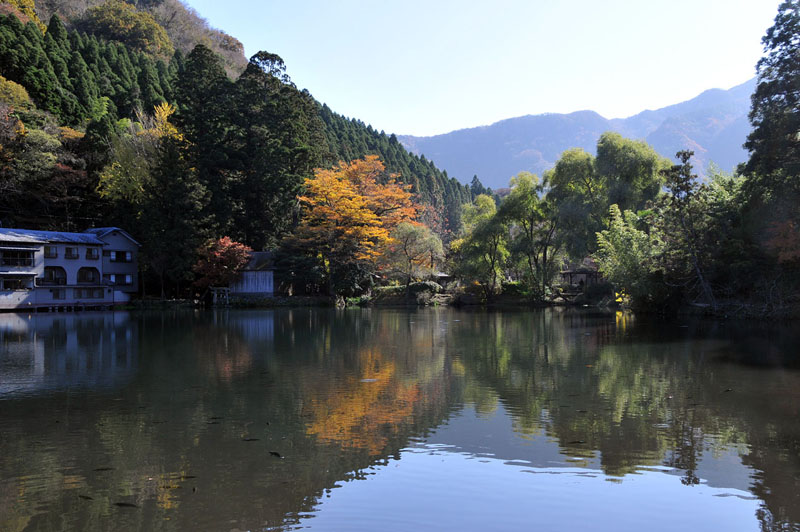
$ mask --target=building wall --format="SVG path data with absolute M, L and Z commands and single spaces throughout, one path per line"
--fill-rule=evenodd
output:
M 115 289 L 124 292 L 131 294 L 138 293 L 139 288 L 138 271 L 138 246 L 129 239 L 117 231 L 113 231 L 99 238 L 107 244 L 103 247 L 104 252 L 102 258 L 104 275 L 109 275 L 122 276 L 129 275 L 131 279 L 131 285 L 122 284 L 119 282 L 115 283 Z M 118 260 L 112 260 L 113 256 L 112 252 L 120 253 L 124 256 L 125 252 L 130 253 L 131 258 L 131 262 L 122 262 Z
M 67 285 L 74 285 L 78 284 L 78 271 L 83 267 L 92 267 L 97 269 L 102 278 L 103 269 L 102 258 L 102 247 L 98 245 L 87 245 L 60 243 L 48 243 L 40 247 L 36 254 L 36 261 L 37 265 L 41 261 L 41 270 L 37 272 L 37 277 L 44 277 L 44 266 L 57 267 L 63 267 L 66 273 Z M 45 257 L 44 246 L 52 247 L 56 249 L 57 256 L 54 258 Z M 71 259 L 67 258 L 66 254 L 67 248 L 76 249 L 78 254 L 77 258 Z M 98 259 L 87 259 L 87 248 L 96 249 Z
M 70 243 L 49 243 L 39 245 L 35 248 L 33 266 L 0 266 L 2 272 L 35 274 L 34 285 L 31 289 L 0 290 L 0 310 L 34 308 L 38 306 L 96 306 L 113 304 L 116 300 L 113 288 L 102 284 L 103 265 L 102 256 L 102 246 Z M 66 284 L 44 284 L 45 267 L 62 267 L 66 275 Z M 97 282 L 85 283 L 78 283 L 78 271 L 85 267 L 97 269 Z M 56 257 L 45 257 L 45 246 L 55 249 Z M 77 251 L 77 258 L 66 258 L 67 247 Z M 97 259 L 87 258 L 87 248 L 96 250 Z
M 265 271 L 246 271 L 242 272 L 238 280 L 231 284 L 230 290 L 232 294 L 254 294 L 270 296 L 274 293 L 273 277 L 273 271 L 267 270 Z

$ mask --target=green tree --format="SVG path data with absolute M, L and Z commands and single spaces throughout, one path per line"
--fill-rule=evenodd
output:
M 617 133 L 605 132 L 598 138 L 596 158 L 579 148 L 565 151 L 553 169 L 544 175 L 549 189 L 548 195 L 554 202 L 561 229 L 560 236 L 572 258 L 581 259 L 594 250 L 596 233 L 605 228 L 608 218 L 608 207 L 612 204 L 617 204 L 621 210 L 637 211 L 644 208 L 647 202 L 655 198 L 664 182 L 661 171 L 669 167 L 669 161 L 661 157 L 647 143 L 626 139 Z
M 628 295 L 636 306 L 642 306 L 651 301 L 656 289 L 653 282 L 654 259 L 659 252 L 657 239 L 638 227 L 642 225 L 642 220 L 632 211 L 621 212 L 615 203 L 609 210 L 609 227 L 597 234 L 597 251 L 594 255 L 600 270 L 606 279 L 615 285 L 616 289 Z
M 594 235 L 605 226 L 605 211 L 608 205 L 605 184 L 595 178 L 594 158 L 582 149 L 575 148 L 566 151 L 561 155 L 554 168 L 545 173 L 545 181 L 549 189 L 547 195 L 555 205 L 558 224 L 562 229 L 559 237 L 571 257 L 578 258 L 584 257 L 593 249 Z
M 762 39 L 765 54 L 756 65 L 758 81 L 752 100 L 752 105 L 749 117 L 753 128 L 744 146 L 750 151 L 750 158 L 746 165 L 746 173 L 768 176 L 780 171 L 789 176 L 800 176 L 800 140 L 797 134 L 800 129 L 800 92 L 797 88 L 800 80 L 800 3 L 796 0 L 785 0 L 779 7 L 775 22 Z
M 664 182 L 661 171 L 670 167 L 670 162 L 658 154 L 653 148 L 643 141 L 627 139 L 615 132 L 604 132 L 598 140 L 595 166 L 596 175 L 606 188 L 606 201 L 611 204 L 617 204 L 621 210 L 631 210 L 635 212 L 644 208 L 645 204 L 657 196 Z
M 168 137 L 161 145 L 158 164 L 153 171 L 151 180 L 145 190 L 146 198 L 142 208 L 142 232 L 144 243 L 142 250 L 146 267 L 158 281 L 162 297 L 166 296 L 169 290 L 175 296 L 183 295 L 181 287 L 187 288 L 192 276 L 191 266 L 197 261 L 197 251 L 210 235 L 208 218 L 204 213 L 208 198 L 208 192 L 198 180 L 194 171 L 184 156 L 185 148 L 180 140 Z
M 230 143 L 232 128 L 231 98 L 233 87 L 218 56 L 206 46 L 198 44 L 187 57 L 177 82 L 177 97 L 179 108 L 174 121 L 188 142 L 188 159 L 197 172 L 197 178 L 210 195 L 206 209 L 219 234 L 230 234 L 240 241 L 241 236 L 233 232 L 233 213 L 241 207 L 234 202 L 231 190 L 234 177 Z
M 233 128 L 230 155 L 236 178 L 233 187 L 233 195 L 239 207 L 235 212 L 233 222 L 236 236 L 258 249 L 274 247 L 298 223 L 300 211 L 297 199 L 305 179 L 311 177 L 315 168 L 322 163 L 322 148 L 326 144 L 316 103 L 307 92 L 298 90 L 285 72 L 285 65 L 279 56 L 265 52 L 259 52 L 252 57 L 248 66 L 236 83 L 232 116 Z
M 708 187 L 699 183 L 696 175 L 692 173 L 692 166 L 689 161 L 694 152 L 688 151 L 679 151 L 676 155 L 681 162 L 664 171 L 668 194 L 661 199 L 658 205 L 655 220 L 656 227 L 664 241 L 662 256 L 662 266 L 669 282 L 684 289 L 690 297 L 697 297 L 715 311 L 717 305 L 708 270 L 712 260 L 713 251 L 717 249 L 716 240 L 719 235 L 715 234 L 713 221 L 708 204 Z
M 486 298 L 491 299 L 498 289 L 498 280 L 502 275 L 504 266 L 509 254 L 507 247 L 508 228 L 504 220 L 498 216 L 495 201 L 490 196 L 483 194 L 477 197 L 474 203 L 464 206 L 463 218 L 465 229 L 464 236 L 451 244 L 451 249 L 455 255 L 458 275 L 465 279 L 479 282 Z
M 526 266 L 525 280 L 533 296 L 539 299 L 544 298 L 555 269 L 555 257 L 558 250 L 557 233 L 558 219 L 554 216 L 552 200 L 540 197 L 544 189 L 538 182 L 538 177 L 528 172 L 522 172 L 510 180 L 511 191 L 501 204 L 498 215 L 510 225 L 510 251 L 512 256 L 520 257 Z

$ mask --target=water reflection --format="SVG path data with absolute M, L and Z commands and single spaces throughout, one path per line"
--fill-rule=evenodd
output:
M 624 314 L 556 311 L 493 313 L 433 309 L 420 311 L 330 310 L 230 311 L 195 313 L 0 316 L 0 446 L 0 530 L 147 530 L 311 528 L 406 530 L 410 528 L 513 529 L 525 523 L 564 529 L 583 519 L 614 524 L 613 529 L 696 527 L 725 520 L 734 529 L 797 530 L 800 522 L 800 420 L 800 390 L 793 330 L 700 322 L 653 323 Z M 529 500 L 549 501 L 531 511 Z M 652 524 L 653 515 L 670 516 Z
M 22 314 L 0 314 L 0 344 L 2 348 L 0 360 L 0 396 L 7 397 L 13 394 L 27 394 L 81 387 L 99 388 L 120 386 L 137 370 L 138 342 L 137 323 L 132 321 L 126 312 L 115 313 L 26 315 Z

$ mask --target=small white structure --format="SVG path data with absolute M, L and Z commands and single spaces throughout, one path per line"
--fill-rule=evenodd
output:
M 237 279 L 230 285 L 230 294 L 233 296 L 253 296 L 270 297 L 274 295 L 274 255 L 270 252 L 252 252 L 250 261 L 244 268 Z

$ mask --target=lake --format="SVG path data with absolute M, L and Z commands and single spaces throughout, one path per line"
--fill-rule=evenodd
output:
M 556 309 L 498 312 L 430 308 L 418 310 L 347 309 L 172 311 L 148 313 L 0 314 L 0 531 L 17 531 L 348 530 L 554 530 L 663 531 L 685 530 L 800 531 L 800 331 L 798 326 L 680 319 L 665 321 L 623 313 Z

